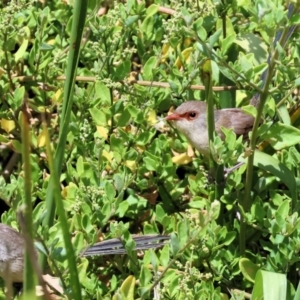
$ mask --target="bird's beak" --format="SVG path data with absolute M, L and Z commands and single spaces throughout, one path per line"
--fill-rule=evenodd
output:
M 165 118 L 165 120 L 170 121 L 177 120 L 181 119 L 181 116 L 180 115 L 176 113 L 173 113 L 169 115 Z

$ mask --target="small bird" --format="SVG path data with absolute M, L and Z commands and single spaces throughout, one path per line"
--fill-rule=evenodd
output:
M 170 115 L 165 118 L 168 121 L 172 121 L 175 126 L 187 139 L 191 145 L 203 155 L 208 156 L 209 154 L 209 143 L 207 123 L 206 110 L 207 104 L 202 101 L 191 100 L 183 103 Z M 214 110 L 215 131 L 223 140 L 225 137 L 221 129 L 222 127 L 233 130 L 237 136 L 244 136 L 246 139 L 248 133 L 252 128 L 255 120 L 254 117 L 245 113 L 239 108 L 227 108 L 229 109 Z
M 23 282 L 24 258 L 25 242 L 23 236 L 17 231 L 11 227 L 4 224 L 0 224 L 0 276 L 4 279 L 9 282 L 15 283 L 19 283 Z

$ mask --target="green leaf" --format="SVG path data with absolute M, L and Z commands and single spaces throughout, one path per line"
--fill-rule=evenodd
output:
M 148 251 L 150 252 L 150 257 L 152 266 L 155 274 L 157 274 L 158 270 L 159 262 L 157 257 L 154 251 L 152 250 Z
M 297 287 L 296 294 L 294 296 L 294 300 L 300 300 L 300 282 L 299 282 Z
M 251 300 L 263 299 L 266 300 L 279 300 L 286 299 L 287 289 L 287 282 L 286 275 L 273 272 L 259 270 L 256 275 L 255 280 L 253 291 L 251 296 Z
M 182 16 L 186 24 L 189 26 L 191 25 L 193 18 L 193 17 L 189 11 L 183 6 L 182 5 L 181 10 Z
M 81 228 L 85 230 L 87 232 L 89 232 L 93 229 L 93 225 L 91 224 L 91 220 L 90 216 L 91 212 L 89 214 L 85 214 L 80 217 L 82 217 L 81 220 Z M 75 249 L 77 249 L 79 248 L 75 246 L 77 245 L 73 242 Z M 85 204 L 85 208 L 89 208 L 87 204 Z M 79 238 L 80 236 L 83 241 L 83 236 L 79 235 Z M 78 234 L 74 237 L 77 237 L 78 239 Z
M 281 228 L 285 225 L 286 221 L 287 216 L 288 218 L 289 211 L 289 207 L 290 201 L 287 200 L 283 201 L 275 213 L 275 218 L 278 225 Z
M 155 15 L 158 11 L 159 9 L 159 5 L 153 4 L 152 4 L 147 8 L 146 13 L 147 17 Z
M 295 79 L 294 86 L 297 87 L 300 85 L 300 78 L 296 78 L 298 79 Z
M 216 200 L 214 200 L 211 204 L 210 210 L 209 212 L 211 219 L 216 220 L 218 217 L 220 213 L 221 206 L 220 201 Z
M 137 15 L 132 15 L 134 16 L 129 16 L 125 21 L 125 26 L 129 26 L 136 22 L 139 18 L 139 16 Z
M 82 156 L 81 156 L 79 157 L 78 158 L 76 164 L 76 171 L 77 171 L 79 178 L 84 172 L 84 164 Z
M 163 267 L 166 267 L 170 261 L 170 251 L 169 246 L 168 244 L 164 246 L 160 252 L 160 261 Z
M 51 16 L 50 13 L 50 9 L 47 5 L 40 14 L 39 16 L 42 27 L 46 26 L 47 23 Z
M 149 16 L 145 18 L 141 25 L 141 28 L 144 34 L 145 34 L 145 38 L 148 38 L 146 39 L 151 40 L 154 35 L 154 18 L 153 16 Z
M 156 161 L 153 159 L 149 157 L 144 157 L 143 160 L 145 164 L 145 167 L 150 171 L 156 171 L 157 167 L 157 161 Z
M 235 231 L 232 231 L 228 232 L 223 243 L 221 243 L 227 246 L 229 245 L 235 240 L 236 236 L 236 232 Z
M 252 206 L 251 207 L 251 213 L 253 217 L 254 218 L 260 222 L 263 222 L 263 220 L 265 216 L 265 212 L 263 208 L 263 205 L 260 199 L 256 198 L 254 201 Z
M 181 247 L 183 247 L 186 242 L 187 242 L 189 230 L 189 226 L 188 226 L 187 222 L 183 221 L 178 224 L 178 226 L 177 230 L 180 243 Z
M 29 65 L 33 67 L 37 56 L 37 54 L 39 50 L 39 46 L 40 46 L 38 42 L 38 40 L 35 40 L 29 54 Z
M 124 143 L 122 139 L 118 138 L 115 134 L 111 134 L 110 139 L 110 145 L 112 150 L 120 153 L 121 154 L 123 152 L 124 148 Z
M 9 139 L 6 137 L 0 134 L 0 141 L 1 143 L 5 143 L 9 142 Z
M 254 283 L 255 281 L 255 277 L 259 269 L 259 267 L 255 264 L 251 262 L 248 258 L 241 258 L 239 261 L 239 267 L 244 277 L 249 281 Z
M 171 241 L 170 243 L 173 256 L 175 256 L 180 249 L 180 241 L 177 236 L 173 233 L 171 235 Z
M 235 40 L 236 38 L 236 34 L 234 33 L 230 35 L 227 35 L 225 39 L 222 40 L 221 45 L 221 49 L 223 54 L 225 55 L 227 52 L 227 51 L 231 46 Z
M 13 97 L 14 103 L 16 108 L 18 108 L 22 105 L 25 93 L 25 87 L 23 86 L 20 87 L 15 89 L 14 94 L 14 99 Z
M 300 24 L 300 15 L 298 14 L 294 14 L 291 18 L 290 20 L 290 24 L 296 25 Z
M 157 205 L 156 208 L 156 220 L 161 223 L 166 214 L 166 212 L 161 205 Z
M 145 145 L 150 142 L 150 141 L 155 133 L 153 131 L 149 131 L 147 132 L 145 131 L 143 132 L 137 137 L 136 142 L 138 145 L 143 145 L 141 146 Z
M 54 49 L 55 48 L 51 45 L 46 43 L 42 43 L 39 49 L 42 51 L 50 51 Z
M 131 115 L 128 109 L 126 108 L 122 113 L 118 120 L 118 124 L 116 124 L 120 127 L 123 127 L 127 125 L 131 118 Z
M 219 39 L 222 33 L 222 29 L 220 28 L 211 35 L 208 40 L 209 40 L 209 45 L 212 49 L 213 48 Z
M 242 109 L 242 111 L 254 117 L 255 118 L 256 118 L 257 112 L 256 106 L 255 108 L 253 105 L 246 105 L 248 106 L 243 106 Z
M 13 35 L 9 37 L 5 43 L 3 45 L 3 50 L 8 51 L 14 51 L 16 44 L 15 38 L 16 34 L 14 33 Z
M 261 74 L 268 68 L 268 64 L 267 63 L 263 63 L 258 65 L 254 67 L 253 66 L 253 70 L 256 75 Z
M 39 70 L 42 70 L 48 67 L 49 63 L 53 60 L 53 57 L 51 57 L 51 52 L 48 52 L 46 53 L 47 57 L 45 56 L 43 60 L 40 64 L 39 66 Z
M 128 104 L 126 108 L 130 113 L 133 118 L 134 118 L 136 117 L 139 111 L 136 107 L 130 104 L 129 105 Z
M 243 49 L 244 49 L 245 53 L 253 53 L 256 60 L 259 64 L 264 63 L 267 61 L 268 54 L 267 49 L 261 38 L 259 38 L 256 34 L 252 33 L 241 33 L 240 35 L 236 37 L 235 42 L 237 44 Z
M 132 275 L 131 275 L 127 277 L 122 284 L 120 289 L 122 297 L 122 299 L 133 300 L 134 300 L 134 296 L 135 284 L 136 281 L 134 276 Z M 115 300 L 121 299 L 118 297 L 120 296 L 115 295 L 114 295 L 112 299 Z
M 126 213 L 127 212 L 129 207 L 129 203 L 126 201 L 122 201 L 118 206 L 116 213 L 116 215 L 117 215 L 121 218 L 123 218 Z
M 201 17 L 199 18 L 193 23 L 193 27 L 196 33 L 200 39 L 200 40 L 205 41 L 207 37 L 207 33 L 203 26 L 202 27 L 203 22 L 203 18 Z
M 99 81 L 95 83 L 95 93 L 103 102 L 102 104 L 110 105 L 111 103 L 111 96 L 109 88 L 102 82 L 99 82 Z
M 143 70 L 143 78 L 146 80 L 152 80 L 153 78 L 153 69 L 156 67 L 157 63 L 157 57 L 153 56 L 149 58 L 145 64 Z
M 21 45 L 15 54 L 15 61 L 17 62 L 25 57 L 24 56 L 24 55 L 27 49 L 29 43 L 29 39 L 26 38 L 25 40 L 24 38 Z
M 251 76 L 251 72 L 253 72 L 253 67 L 251 55 L 252 54 L 248 55 L 244 55 L 241 53 L 240 55 L 239 62 L 242 69 L 242 72 L 246 73 L 248 72 L 248 74 L 246 74 L 244 75 L 249 77 L 248 78 Z M 250 72 L 250 75 L 249 73 Z
M 121 175 L 120 174 L 116 174 L 113 176 L 115 189 L 119 192 L 117 193 L 120 193 L 124 187 L 124 181 Z
M 236 135 L 233 131 L 232 129 L 228 129 L 224 127 L 221 127 L 221 129 L 223 132 L 225 136 L 225 140 L 228 146 L 228 150 L 234 150 L 236 141 Z
M 291 125 L 291 120 L 287 106 L 284 104 L 277 107 L 277 112 L 282 122 L 287 125 Z
M 152 274 L 150 270 L 144 265 L 142 265 L 139 279 L 140 281 L 140 285 L 141 287 L 145 287 L 148 283 L 149 284 L 152 278 Z
M 110 111 L 107 109 L 102 108 L 102 110 L 100 110 L 94 107 L 94 108 L 89 109 L 91 115 L 93 120 L 96 124 L 97 125 L 102 126 L 107 125 L 108 120 L 110 116 Z
M 79 278 L 80 282 L 84 282 L 85 279 L 86 281 L 86 273 L 88 269 L 89 263 L 90 262 L 86 259 L 82 259 L 80 264 L 77 265 L 78 273 Z M 81 248 L 76 248 L 79 249 Z
M 131 62 L 127 60 L 125 60 L 125 61 L 121 63 L 116 67 L 114 71 L 113 78 L 115 81 L 119 81 L 124 79 L 129 73 L 131 68 Z
M 274 124 L 273 124 L 268 128 L 267 132 L 263 133 L 261 137 L 260 138 L 269 142 L 272 147 L 276 150 L 280 150 L 284 148 L 290 147 L 296 145 L 300 143 L 300 130 L 296 127 L 278 122 Z
M 171 46 L 172 47 L 175 49 L 179 43 L 180 41 L 180 39 L 178 37 L 174 36 L 169 39 L 169 43 Z M 300 79 L 299 80 L 300 82 Z
M 116 193 L 116 192 L 113 185 L 111 183 L 107 182 L 106 181 L 105 188 L 105 194 L 108 200 L 112 201 L 113 200 L 114 200 Z

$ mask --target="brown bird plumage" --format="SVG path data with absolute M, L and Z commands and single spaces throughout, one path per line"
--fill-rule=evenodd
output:
M 12 228 L 4 224 L 0 224 L 0 276 L 4 279 L 10 282 L 16 283 L 23 282 L 24 257 L 25 242 L 21 234 Z
M 176 109 L 173 114 L 167 116 L 165 120 L 172 121 L 178 130 L 185 135 L 191 145 L 203 155 L 209 155 L 209 143 L 206 114 L 206 103 L 201 101 L 196 101 L 194 100 L 185 102 Z M 224 135 L 221 129 L 223 127 L 228 129 L 232 128 L 235 133 L 239 136 L 242 135 L 246 138 L 248 133 L 252 128 L 255 119 L 238 108 L 230 108 L 228 109 L 214 110 L 215 128 L 218 135 L 224 140 Z

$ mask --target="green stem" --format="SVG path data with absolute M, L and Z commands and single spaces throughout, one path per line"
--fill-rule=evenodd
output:
M 26 102 L 24 102 L 22 112 L 22 154 L 24 166 L 24 183 L 25 205 L 25 209 L 24 214 L 26 225 L 27 234 L 29 238 L 33 239 L 33 230 L 32 213 L 31 184 L 31 173 L 30 150 L 30 133 L 29 118 L 27 106 Z M 25 255 L 24 282 L 24 292 L 30 294 L 35 289 L 34 270 L 31 263 L 29 251 L 26 246 Z
M 8 53 L 9 53 L 5 48 L 4 52 L 6 64 L 7 67 L 6 68 L 7 75 L 10 83 L 10 92 L 13 96 L 12 90 L 13 92 L 16 88 L 12 78 L 11 72 L 11 68 Z M 4 38 L 4 46 L 7 42 L 8 44 L 7 38 L 7 34 L 5 31 Z
M 44 131 L 46 132 L 46 151 L 48 159 L 51 177 L 50 178 L 56 205 L 57 209 L 57 213 L 59 218 L 60 226 L 62 233 L 67 256 L 69 270 L 70 286 L 70 293 L 71 299 L 78 300 L 82 300 L 81 293 L 81 286 L 79 280 L 76 262 L 76 258 L 75 254 L 71 240 L 71 235 L 69 231 L 69 226 L 65 209 L 64 204 L 62 200 L 60 188 L 60 184 L 57 170 L 54 161 L 51 149 L 49 134 L 47 130 L 46 122 L 43 122 Z
M 215 135 L 214 111 L 214 107 L 212 85 L 212 76 L 211 61 L 207 60 L 203 65 L 202 70 L 202 79 L 205 86 L 205 93 L 207 105 L 207 123 L 209 143 L 210 145 L 213 144 Z M 219 201 L 224 193 L 224 169 L 223 165 L 218 165 L 213 156 L 210 150 L 210 156 L 209 165 L 215 180 L 215 193 L 210 193 L 211 195 L 210 200 L 218 199 Z M 222 222 L 222 214 L 223 208 L 221 208 L 218 222 Z

